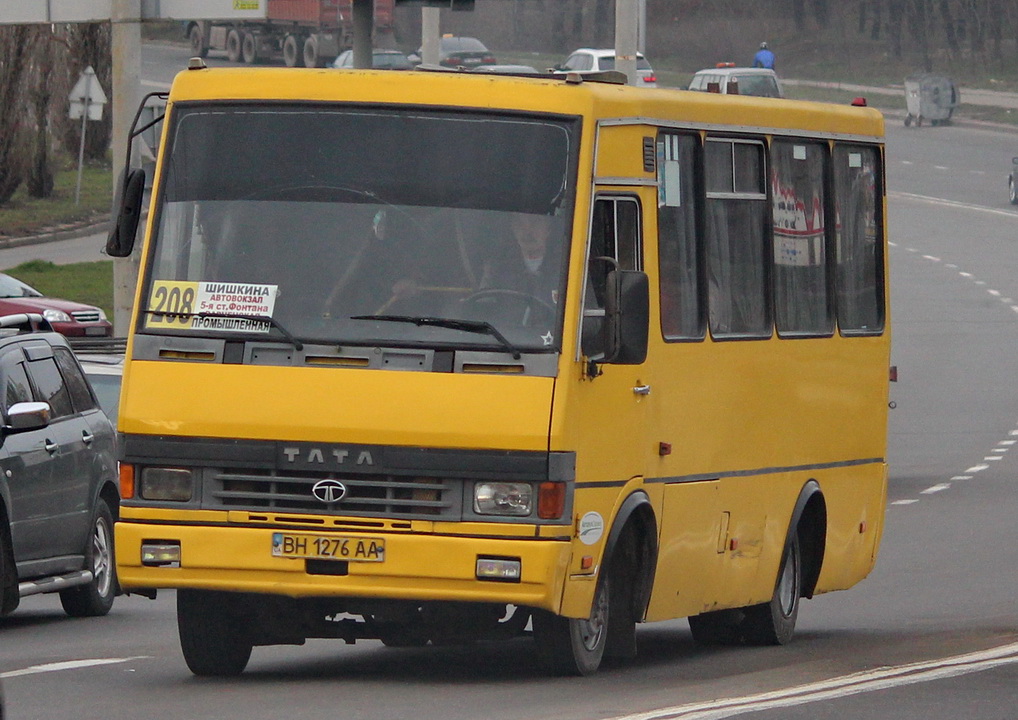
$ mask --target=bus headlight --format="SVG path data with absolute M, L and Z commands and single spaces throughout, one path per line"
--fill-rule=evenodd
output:
M 193 479 L 191 470 L 179 468 L 147 467 L 142 470 L 139 491 L 139 496 L 146 500 L 174 501 L 185 502 L 191 500 L 193 493 Z
M 475 484 L 474 493 L 474 510 L 477 514 L 486 515 L 521 516 L 530 516 L 532 509 L 532 489 L 529 483 L 484 482 Z

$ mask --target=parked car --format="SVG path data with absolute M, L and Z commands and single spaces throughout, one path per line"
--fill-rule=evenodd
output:
M 479 65 L 496 65 L 497 61 L 493 53 L 477 38 L 463 36 L 445 35 L 440 39 L 439 56 L 439 64 L 448 67 L 463 67 L 472 68 Z M 416 53 L 409 56 L 410 60 L 413 64 L 421 64 L 423 48 L 419 48 Z
M 0 566 L 0 616 L 14 611 L 24 596 L 58 592 L 65 612 L 74 617 L 105 615 L 111 609 L 118 588 L 114 558 L 113 529 L 119 506 L 115 429 L 103 410 L 65 336 L 49 331 L 31 331 L 45 322 L 39 314 L 0 317 Z
M 1014 205 L 1018 205 L 1018 157 L 1013 157 L 1012 162 L 1012 167 L 1008 178 L 1009 196 L 1010 203 Z
M 372 57 L 372 68 L 378 69 L 405 70 L 413 69 L 413 65 L 405 54 L 397 50 L 374 49 Z M 335 60 L 331 63 L 330 68 L 354 68 L 353 50 L 346 50 L 339 54 Z
M 115 429 L 117 424 L 120 393 L 124 364 L 125 343 L 123 339 L 110 339 L 109 343 L 86 342 L 82 343 L 71 340 L 71 346 L 102 409 L 106 413 Z
M 570 54 L 566 60 L 552 69 L 555 73 L 578 72 L 598 72 L 616 70 L 616 57 L 614 49 L 603 49 L 581 48 Z M 657 87 L 656 75 L 649 62 L 642 53 L 637 53 L 637 86 L 644 87 Z
M 697 91 L 712 92 L 724 94 L 736 94 L 763 97 L 784 97 L 783 89 L 776 73 L 772 69 L 760 68 L 735 67 L 733 63 L 721 63 L 717 67 L 701 70 L 695 73 L 687 89 Z
M 9 275 L 0 272 L 0 316 L 22 313 L 38 313 L 49 322 L 53 330 L 66 336 L 108 337 L 112 335 L 113 328 L 102 309 L 97 307 L 68 300 L 46 297 L 40 291 Z

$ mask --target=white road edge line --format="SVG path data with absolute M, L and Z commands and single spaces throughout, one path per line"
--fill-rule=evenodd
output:
M 19 670 L 0 673 L 0 679 L 4 679 L 50 672 L 56 672 L 91 667 L 123 663 L 141 659 L 146 659 L 151 656 L 135 656 L 124 658 L 104 658 L 76 660 L 57 662 L 33 666 Z
M 987 650 L 922 662 L 886 667 L 765 693 L 671 707 L 649 712 L 615 717 L 610 720 L 719 720 L 723 718 L 782 707 L 787 707 L 924 682 L 928 682 L 991 669 L 1002 665 L 1018 663 L 1018 642 Z

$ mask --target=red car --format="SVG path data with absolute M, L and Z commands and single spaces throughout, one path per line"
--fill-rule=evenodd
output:
M 112 325 L 101 308 L 72 301 L 55 298 L 46 297 L 37 290 L 13 277 L 0 272 L 0 316 L 22 313 L 38 313 L 49 321 L 54 331 L 70 337 L 112 337 Z

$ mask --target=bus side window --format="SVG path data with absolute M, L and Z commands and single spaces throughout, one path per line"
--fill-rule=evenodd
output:
M 845 334 L 879 334 L 884 328 L 884 294 L 882 219 L 880 215 L 881 179 L 878 149 L 871 147 L 839 145 L 834 148 L 834 191 L 837 216 L 836 233 L 836 276 L 838 319 L 840 330 Z
M 826 176 L 826 147 L 823 143 L 798 140 L 775 139 L 771 145 L 771 177 L 774 255 L 773 277 L 776 327 L 780 335 L 829 335 L 833 329 L 833 303 L 829 293 L 825 180 Z
M 705 330 L 702 308 L 702 267 L 697 219 L 700 202 L 695 182 L 697 155 L 700 140 L 696 136 L 662 132 L 658 139 L 658 226 L 660 299 L 662 332 L 665 339 L 703 339 Z
M 612 263 L 602 259 L 606 257 L 616 261 L 621 270 L 642 270 L 642 252 L 640 214 L 640 206 L 636 197 L 626 196 L 603 197 L 596 198 L 592 216 L 588 254 L 588 275 L 585 287 L 582 332 L 582 351 L 585 356 L 593 358 L 603 355 L 605 346 L 603 336 L 605 305 L 605 285 L 607 273 L 612 267 Z
M 706 220 L 709 326 L 714 337 L 769 338 L 772 332 L 768 294 L 768 235 L 770 220 L 764 178 L 764 161 L 763 144 L 755 140 L 708 138 L 705 148 Z

